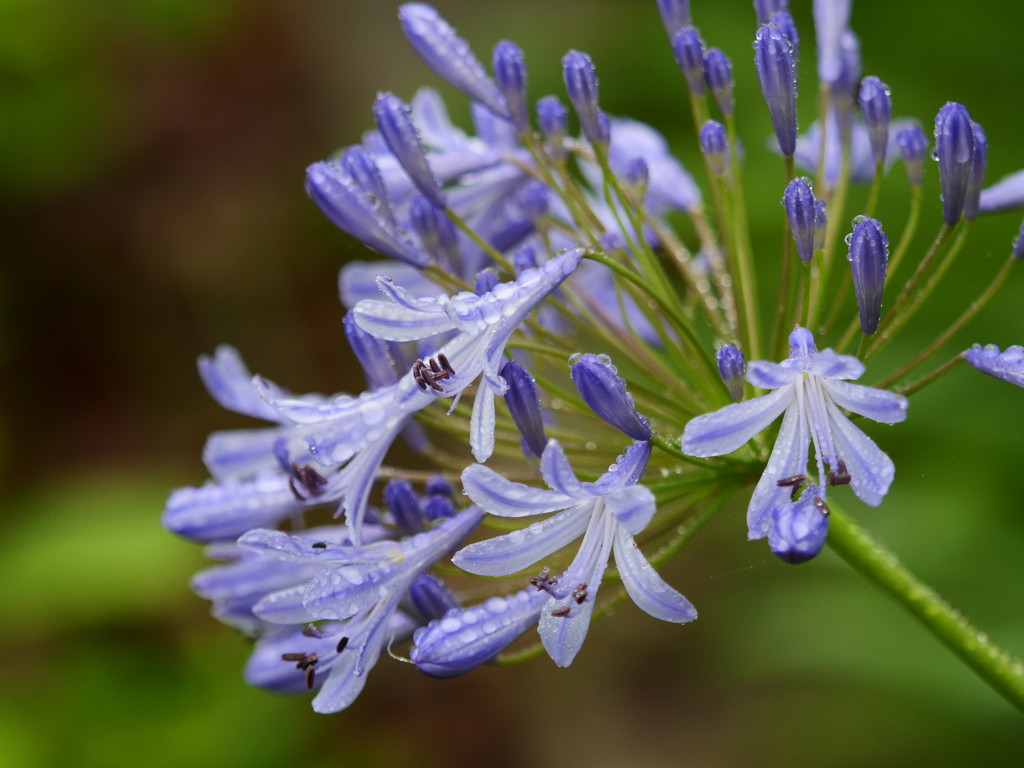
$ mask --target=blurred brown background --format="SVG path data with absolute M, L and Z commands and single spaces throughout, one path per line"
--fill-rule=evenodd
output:
M 240 678 L 247 643 L 206 615 L 207 605 L 187 591 L 187 577 L 202 563 L 198 548 L 161 531 L 158 518 L 168 487 L 204 480 L 199 451 L 208 430 L 247 424 L 208 401 L 195 373 L 194 358 L 223 341 L 239 346 L 252 368 L 298 391 L 342 391 L 362 386 L 341 332 L 335 280 L 340 264 L 369 253 L 326 223 L 302 192 L 302 168 L 358 137 L 372 122 L 369 108 L 377 89 L 409 98 L 421 82 L 442 86 L 455 120 L 468 124 L 468 105 L 424 67 L 405 43 L 395 17 L 398 3 L 313 0 L 1 0 L 0 7 L 0 767 L 12 766 L 791 766 L 1020 765 L 1024 742 L 1021 718 L 896 607 L 830 555 L 796 569 L 772 560 L 763 544 L 747 544 L 741 507 L 723 511 L 665 573 L 701 610 L 701 620 L 684 629 L 654 621 L 629 605 L 596 625 L 573 668 L 561 671 L 544 659 L 440 683 L 384 658 L 357 704 L 340 716 L 315 716 L 305 699 L 282 699 L 245 687 Z M 883 509 L 862 511 L 864 522 L 1004 647 L 1024 655 L 1024 494 L 1018 481 L 1024 449 L 1024 393 L 965 369 L 915 398 L 907 424 L 873 430 L 898 464 L 897 482 Z M 892 85 L 895 113 L 929 120 L 946 99 L 963 100 L 989 133 L 990 181 L 1024 165 L 1021 39 L 1024 17 L 1016 0 L 915 3 L 856 0 L 853 23 L 863 41 L 865 69 Z M 664 131 L 689 168 L 699 167 L 684 91 L 652 1 L 451 2 L 436 3 L 485 61 L 498 38 L 514 38 L 528 53 L 531 97 L 561 91 L 558 59 L 571 46 L 590 52 L 598 65 L 605 109 L 643 119 Z M 776 254 L 782 183 L 778 160 L 762 148 L 770 127 L 752 69 L 754 14 L 747 0 L 692 0 L 695 23 L 734 59 L 757 251 Z M 966 257 L 881 365 L 926 344 L 986 283 L 1006 253 L 1018 219 L 1002 216 L 980 222 Z M 957 344 L 1024 342 L 1019 273 Z M 803 43 L 802 122 L 813 120 L 813 52 L 809 0 L 792 0 Z M 906 184 L 897 166 L 883 188 L 881 218 L 894 238 L 906 215 Z M 928 207 L 918 249 L 938 224 L 936 173 L 929 167 Z

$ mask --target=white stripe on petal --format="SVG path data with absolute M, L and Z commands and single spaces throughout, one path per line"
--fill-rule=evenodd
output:
M 605 497 L 605 504 L 623 529 L 634 536 L 645 529 L 656 511 L 656 504 L 654 495 L 648 488 L 637 485 L 633 485 L 614 490 Z
M 853 380 L 859 379 L 865 371 L 865 367 L 856 357 L 845 355 L 839 355 L 830 349 L 826 349 L 812 356 L 808 371 L 813 374 L 823 378 Z
M 851 486 L 858 498 L 871 506 L 879 506 L 888 490 L 893 479 L 895 470 L 893 462 L 873 441 L 850 421 L 835 405 L 830 403 L 828 406 L 830 423 L 838 455 L 845 463 L 851 478 Z
M 785 367 L 780 364 L 768 361 L 754 361 L 749 364 L 746 379 L 752 385 L 759 388 L 771 390 L 777 389 L 793 382 L 801 371 Z
M 494 471 L 476 463 L 465 469 L 462 474 L 463 489 L 473 502 L 490 514 L 506 517 L 518 517 L 543 514 L 566 508 L 574 504 L 576 500 L 568 496 L 546 489 L 535 488 L 510 481 Z
M 794 407 L 787 412 L 768 463 L 755 489 L 748 507 L 748 539 L 760 539 L 768 535 L 772 522 L 772 512 L 781 503 L 786 502 L 792 491 L 792 487 L 778 487 L 777 480 L 805 473 L 808 460 L 808 446 L 810 437 L 806 418 L 801 409 Z
M 792 402 L 794 395 L 793 384 L 782 387 L 767 395 L 727 406 L 715 412 L 696 417 L 686 425 L 682 439 L 682 451 L 690 456 L 705 457 L 727 454 L 739 448 L 773 422 Z
M 696 610 L 687 598 L 666 583 L 648 562 L 626 530 L 619 525 L 614 546 L 615 561 L 624 585 L 629 595 L 635 604 L 651 616 L 668 622 L 683 623 L 694 620 L 697 616 Z
M 906 397 L 884 390 L 832 380 L 823 380 L 822 383 L 832 400 L 841 407 L 881 423 L 894 424 L 905 420 L 908 402 Z
M 552 437 L 548 442 L 541 459 L 541 473 L 548 486 L 558 492 L 577 499 L 589 498 L 595 495 L 586 490 L 575 474 L 558 441 Z

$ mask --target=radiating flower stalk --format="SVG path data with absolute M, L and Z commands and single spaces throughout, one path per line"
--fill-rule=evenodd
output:
M 893 425 L 907 419 L 909 394 L 929 385 L 962 360 L 990 375 L 1024 387 L 1024 351 L 975 346 L 912 383 L 906 379 L 958 334 L 996 293 L 1024 253 L 1024 232 L 989 287 L 930 345 L 871 387 L 852 382 L 868 375 L 865 364 L 909 322 L 962 252 L 977 214 L 1024 206 L 1024 184 L 1011 180 L 983 192 L 988 139 L 960 103 L 943 106 L 935 123 L 935 149 L 942 185 L 943 228 L 920 258 L 913 252 L 928 139 L 914 121 L 892 117 L 891 92 L 878 77 L 861 78 L 859 46 L 849 27 L 850 0 L 814 0 L 820 121 L 798 133 L 796 65 L 801 38 L 785 2 L 755 1 L 754 64 L 783 161 L 778 192 L 785 210 L 779 252 L 753 254 L 737 144 L 732 62 L 720 49 L 704 45 L 686 0 L 656 2 L 688 92 L 713 212 L 706 216 L 701 189 L 653 128 L 602 110 L 597 69 L 589 55 L 572 49 L 562 60 L 565 88 L 581 134 L 572 136 L 569 110 L 552 94 L 529 106 L 527 55 L 510 40 L 496 44 L 491 77 L 464 40 L 430 5 L 407 2 L 398 17 L 411 46 L 434 71 L 470 99 L 475 137 L 454 126 L 438 93 L 422 87 L 409 103 L 383 92 L 372 107 L 377 131 L 306 170 L 306 192 L 332 223 L 386 259 L 346 264 L 340 274 L 345 333 L 368 383 L 361 395 L 294 395 L 250 371 L 230 346 L 198 361 L 203 382 L 219 404 L 272 426 L 211 434 L 203 455 L 211 481 L 172 492 L 163 517 L 166 528 L 207 545 L 210 558 L 229 561 L 196 574 L 194 589 L 214 602 L 214 616 L 257 638 L 245 679 L 277 692 L 315 689 L 314 709 L 332 713 L 352 704 L 384 649 L 438 678 L 462 674 L 484 663 L 508 664 L 545 652 L 562 667 L 578 655 L 593 620 L 627 597 L 653 617 L 681 625 L 697 618 L 696 607 L 657 573 L 730 498 L 747 496 L 747 532 L 786 563 L 806 563 L 828 543 L 859 572 L 890 593 L 1000 693 L 1024 710 L 1023 669 L 976 632 L 839 509 L 845 486 L 866 505 L 880 506 L 896 477 L 894 461 L 857 426 L 850 414 Z M 895 159 L 904 161 L 911 194 L 911 212 L 892 255 L 878 194 Z M 397 437 L 435 468 L 433 474 L 384 464 Z M 781 265 L 770 313 L 760 311 L 758 272 Z M 845 211 L 848 185 L 872 185 L 864 211 Z M 849 309 L 843 299 L 852 286 L 858 307 L 845 334 L 832 337 Z M 903 260 L 918 260 L 903 289 L 891 280 Z M 672 230 L 672 212 L 689 217 L 696 237 Z M 845 262 L 836 255 L 841 231 L 848 231 Z M 859 330 L 857 355 L 843 354 Z

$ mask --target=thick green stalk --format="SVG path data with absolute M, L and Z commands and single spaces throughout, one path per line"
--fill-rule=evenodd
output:
M 866 579 L 887 592 L 922 623 L 934 636 L 955 654 L 973 671 L 1015 707 L 1024 713 L 1024 665 L 990 642 L 985 634 L 971 625 L 966 618 L 911 573 L 887 550 L 868 533 L 831 503 L 828 544 L 837 554 Z

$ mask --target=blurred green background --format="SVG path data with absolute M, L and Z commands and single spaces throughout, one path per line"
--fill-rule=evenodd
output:
M 199 549 L 160 530 L 159 516 L 168 487 L 203 481 L 200 451 L 207 431 L 247 423 L 209 402 L 195 374 L 194 358 L 222 341 L 238 345 L 253 369 L 302 392 L 359 388 L 341 330 L 334 278 L 343 261 L 368 253 L 329 225 L 302 194 L 302 169 L 371 126 L 370 103 L 379 88 L 410 97 L 419 83 L 440 84 L 406 45 L 395 18 L 397 2 L 318 0 L 0 0 L 0 478 L 0 767 L 71 766 L 682 766 L 1020 766 L 1024 752 L 1024 720 L 893 604 L 829 553 L 798 569 L 772 559 L 763 543 L 747 544 L 741 504 L 725 509 L 665 573 L 701 610 L 701 619 L 685 629 L 651 620 L 630 605 L 596 625 L 573 668 L 560 671 L 545 659 L 438 683 L 385 658 L 356 706 L 338 716 L 315 716 L 305 699 L 280 698 L 248 688 L 240 680 L 247 642 L 210 618 L 186 581 L 201 562 Z M 897 482 L 881 510 L 847 505 L 915 570 L 1007 649 L 1024 656 L 1024 392 L 963 367 L 913 400 L 908 423 L 872 429 L 898 464 Z M 989 182 L 1023 166 L 1024 16 L 1019 0 L 856 1 L 852 23 L 862 38 L 865 68 L 892 86 L 895 113 L 929 121 L 945 100 L 963 101 L 990 136 Z M 650 122 L 664 132 L 689 168 L 700 167 L 682 81 L 671 57 L 653 0 L 437 2 L 485 61 L 498 38 L 515 38 L 528 52 L 531 98 L 561 90 L 558 60 L 569 46 L 587 50 L 598 64 L 604 108 Z M 762 263 L 774 264 L 781 220 L 782 164 L 762 147 L 771 129 L 752 71 L 754 16 L 749 0 L 692 0 L 695 23 L 734 59 L 755 246 Z M 878 361 L 883 373 L 929 339 L 985 286 L 1007 252 L 1019 218 L 1005 215 L 980 221 L 966 253 L 928 307 Z M 1016 274 L 985 313 L 952 346 L 1024 343 L 1024 274 Z M 810 0 L 791 0 L 803 39 L 801 122 L 814 119 Z M 906 181 L 897 165 L 883 189 L 880 217 L 895 238 L 906 216 Z M 939 225 L 936 172 L 930 167 L 918 253 Z M 467 103 L 444 86 L 455 119 L 467 123 Z

